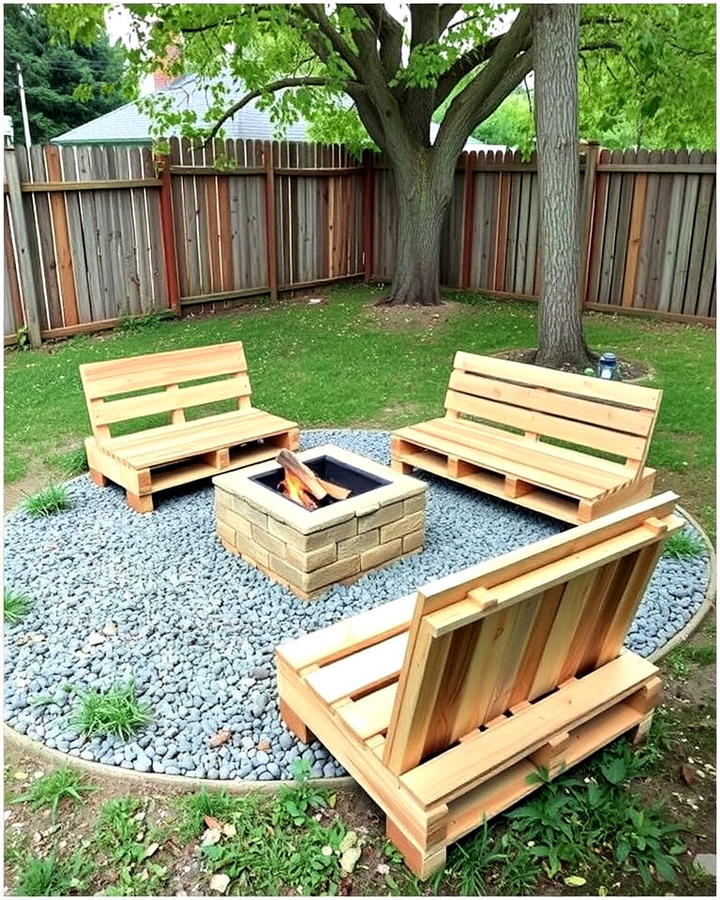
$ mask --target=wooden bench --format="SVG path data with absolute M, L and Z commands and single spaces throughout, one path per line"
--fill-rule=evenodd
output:
M 552 778 L 627 731 L 638 741 L 648 729 L 661 687 L 654 664 L 623 648 L 623 642 L 667 537 L 685 524 L 674 512 L 677 496 L 669 492 L 426 585 L 417 592 L 281 645 L 276 652 L 281 717 L 300 739 L 309 743 L 315 734 L 387 814 L 387 835 L 421 879 L 444 865 L 447 846 L 539 787 L 527 778 L 543 766 Z
M 393 432 L 391 452 L 393 468 L 406 473 L 417 467 L 568 522 L 585 522 L 630 503 L 651 496 L 656 471 L 644 466 L 662 395 L 658 390 L 599 379 L 458 351 L 445 400 L 445 416 Z M 590 452 L 561 446 L 546 439 L 592 448 Z M 599 451 L 619 457 L 620 461 L 605 460 L 591 451 Z
M 222 344 L 85 364 L 79 367 L 93 433 L 85 442 L 91 478 L 98 486 L 105 486 L 108 479 L 124 487 L 129 505 L 140 513 L 153 510 L 153 494 L 165 489 L 274 457 L 280 448 L 297 449 L 300 432 L 296 423 L 252 407 L 250 385 L 242 342 Z M 171 423 L 113 437 L 110 432 L 110 425 L 155 414 L 168 414 Z M 232 411 L 185 420 L 185 409 L 232 399 L 238 407 Z M 129 393 L 154 389 L 134 397 Z

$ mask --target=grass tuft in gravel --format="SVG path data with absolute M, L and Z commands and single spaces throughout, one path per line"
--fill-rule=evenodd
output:
M 663 554 L 678 559 L 697 558 L 704 550 L 704 546 L 701 540 L 692 533 L 686 530 L 682 530 L 670 536 L 667 541 L 664 548 Z
M 125 685 L 117 684 L 104 691 L 88 690 L 79 693 L 79 703 L 73 714 L 72 721 L 87 737 L 113 735 L 127 741 L 152 719 L 149 705 L 140 702 L 137 698 L 134 684 L 131 682 Z
M 6 589 L 4 590 L 4 621 L 11 625 L 16 624 L 23 619 L 30 609 L 32 604 L 30 599 L 26 594 Z
M 60 804 L 65 798 L 77 804 L 82 801 L 83 795 L 95 791 L 95 787 L 87 783 L 86 778 L 66 765 L 48 774 L 43 776 L 33 783 L 28 791 L 14 799 L 12 803 L 25 802 L 29 803 L 33 812 L 47 807 L 51 813 L 51 820 L 54 824 L 57 819 L 57 812 Z
M 53 485 L 36 494 L 27 497 L 23 504 L 24 508 L 28 514 L 34 517 L 46 517 L 71 508 L 72 504 L 63 485 Z

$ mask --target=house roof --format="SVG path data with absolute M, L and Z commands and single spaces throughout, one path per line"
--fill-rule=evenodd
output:
M 114 110 L 51 139 L 54 144 L 78 144 L 99 143 L 106 144 L 127 143 L 134 144 L 150 142 L 150 116 L 140 111 L 137 102 L 130 102 Z M 274 138 L 274 125 L 267 110 L 258 109 L 254 101 L 250 102 L 224 124 L 227 138 L 239 138 L 269 140 Z M 190 109 L 196 112 L 199 123 L 213 124 L 213 120 L 207 120 L 206 115 L 211 99 L 209 88 L 199 84 L 195 75 L 186 75 L 159 92 L 170 96 L 177 111 Z M 294 141 L 308 141 L 306 123 L 300 121 L 289 126 L 284 139 Z M 179 129 L 173 128 L 170 132 L 171 136 L 179 134 Z M 243 96 L 238 92 L 237 99 Z
M 52 143 L 67 145 L 74 144 L 142 144 L 151 142 L 150 131 L 151 117 L 139 110 L 137 102 L 131 102 L 66 132 L 52 139 Z M 166 94 L 172 98 L 174 107 L 179 111 L 189 109 L 197 114 L 198 123 L 212 125 L 214 120 L 205 118 L 212 99 L 209 88 L 199 83 L 196 75 L 186 75 L 156 93 Z M 275 127 L 267 110 L 258 109 L 255 101 L 251 101 L 223 125 L 227 136 L 232 139 L 275 140 Z M 307 123 L 301 120 L 288 127 L 284 134 L 284 140 L 301 142 L 310 140 L 307 131 Z M 483 144 L 470 137 L 464 147 L 469 150 L 504 150 L 504 147 Z M 433 122 L 431 126 L 431 141 L 435 140 L 440 125 Z M 170 131 L 170 136 L 179 135 L 179 128 L 173 127 Z M 236 97 L 230 96 L 228 100 L 239 99 L 243 94 L 238 89 Z

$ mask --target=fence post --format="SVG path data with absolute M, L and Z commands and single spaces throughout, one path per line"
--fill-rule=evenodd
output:
M 366 149 L 363 154 L 363 164 L 365 168 L 364 177 L 363 214 L 363 247 L 364 269 L 364 280 L 366 284 L 372 280 L 373 272 L 374 196 L 374 152 Z
M 474 170 L 477 158 L 476 152 L 469 153 L 465 150 L 462 155 L 464 160 L 463 207 L 463 224 L 460 278 L 460 288 L 465 289 L 470 288 L 472 256 L 472 243 L 474 212 L 475 178 Z
M 180 293 L 175 242 L 175 228 L 173 211 L 171 174 L 170 167 L 171 163 L 169 154 L 157 154 L 155 160 L 160 176 L 160 212 L 162 241 L 165 264 L 168 295 L 168 306 L 176 316 L 180 313 Z
M 30 344 L 33 348 L 41 346 L 41 333 L 39 315 L 38 298 L 28 236 L 15 150 L 9 148 L 5 153 L 5 177 L 17 252 L 19 273 L 28 338 Z
M 579 300 L 581 307 L 586 304 L 589 272 L 589 263 L 591 252 L 591 240 L 594 209 L 594 200 L 596 173 L 600 149 L 599 142 L 590 141 L 587 148 L 585 162 L 585 170 L 582 191 L 582 207 L 583 213 L 580 266 Z
M 278 295 L 277 272 L 276 224 L 275 207 L 275 172 L 272 142 L 266 141 L 263 146 L 264 163 L 266 176 L 265 181 L 265 213 L 268 279 L 271 301 L 277 300 Z

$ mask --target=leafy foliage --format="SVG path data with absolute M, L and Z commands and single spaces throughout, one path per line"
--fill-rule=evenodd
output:
M 123 73 L 124 55 L 121 49 L 110 45 L 103 25 L 97 29 L 89 45 L 67 40 L 50 22 L 46 5 L 17 3 L 4 5 L 4 97 L 5 113 L 12 116 L 16 143 L 24 144 L 16 66 L 18 61 L 22 67 L 31 136 L 34 142 L 46 142 L 53 137 L 109 111 L 130 99 Z
M 80 693 L 78 705 L 73 714 L 72 721 L 88 737 L 99 735 L 114 735 L 126 741 L 151 720 L 150 710 L 147 705 L 138 701 L 133 682 L 125 685 L 114 685 L 105 691 L 89 689 Z

